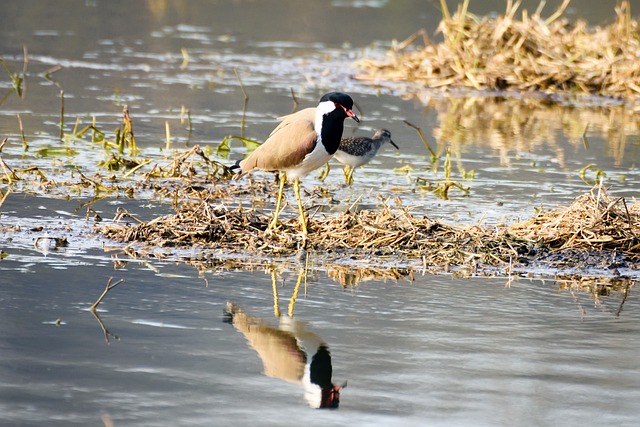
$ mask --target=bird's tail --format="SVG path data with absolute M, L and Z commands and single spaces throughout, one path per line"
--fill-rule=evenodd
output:
M 240 165 L 241 161 L 242 160 L 237 160 L 233 165 L 229 167 L 230 170 L 236 173 L 242 173 L 242 170 Z
M 232 179 L 236 180 L 240 178 L 243 174 L 242 168 L 240 164 L 242 160 L 238 160 L 233 165 L 228 168 L 234 175 L 233 175 Z

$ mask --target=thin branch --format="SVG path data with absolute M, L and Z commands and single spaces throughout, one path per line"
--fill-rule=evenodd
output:
M 246 112 L 249 99 L 249 97 L 246 91 L 245 90 L 243 83 L 238 72 L 237 68 L 234 68 L 234 71 L 239 82 L 244 98 L 243 113 L 241 123 L 241 136 L 244 137 L 245 122 L 246 116 Z
M 430 153 L 434 162 L 437 158 L 437 156 L 430 146 L 423 133 L 421 129 L 415 125 L 411 123 L 406 120 L 403 120 L 404 123 L 409 126 L 415 129 L 418 133 L 422 141 Z
M 294 113 L 297 109 L 299 104 L 298 100 L 296 96 L 293 88 L 290 88 L 291 95 L 293 100 L 293 105 L 291 113 Z
M 93 305 L 89 308 L 92 313 L 95 313 L 98 305 L 99 305 L 109 291 L 121 283 L 124 282 L 124 279 L 121 279 L 114 283 L 111 283 L 113 278 L 111 277 L 110 277 L 106 286 L 103 292 Z

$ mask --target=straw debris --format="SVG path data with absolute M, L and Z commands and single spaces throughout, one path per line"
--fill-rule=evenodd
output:
M 319 252 L 327 259 L 350 258 L 382 263 L 391 259 L 408 263 L 419 263 L 426 267 L 446 272 L 450 267 L 465 267 L 470 274 L 485 266 L 527 265 L 555 253 L 566 253 L 583 262 L 585 268 L 594 265 L 610 267 L 612 254 L 624 255 L 626 262 L 640 262 L 640 202 L 628 206 L 624 198 L 611 198 L 604 188 L 597 187 L 588 194 L 578 197 L 570 206 L 540 213 L 528 221 L 505 227 L 490 227 L 444 224 L 424 216 L 413 215 L 408 208 L 393 209 L 385 204 L 381 209 L 347 212 L 331 216 L 314 216 L 308 221 L 309 235 L 305 241 L 300 234 L 297 218 L 286 219 L 276 231 L 266 230 L 271 217 L 255 209 L 229 208 L 212 205 L 208 198 L 181 204 L 175 213 L 148 221 L 133 220 L 123 224 L 123 219 L 133 217 L 122 209 L 112 223 L 100 228 L 101 233 L 110 238 L 135 245 L 138 256 L 153 255 L 157 248 L 183 247 L 221 250 L 225 253 L 256 254 L 266 256 L 294 256 L 302 248 Z M 583 255 L 574 257 L 581 250 Z
M 615 7 L 615 20 L 611 24 L 600 27 L 592 27 L 582 20 L 570 22 L 563 15 L 571 0 L 565 0 L 549 18 L 541 17 L 544 1 L 532 15 L 523 9 L 519 20 L 516 16 L 521 1 L 508 1 L 504 15 L 495 17 L 480 17 L 469 12 L 467 0 L 458 7 L 456 14 L 450 15 L 445 2 L 441 1 L 443 16 L 437 30 L 443 37 L 442 42 L 434 44 L 422 29 L 403 42 L 395 44 L 385 60 L 367 59 L 359 61 L 360 73 L 355 78 L 374 82 L 385 81 L 414 82 L 427 88 L 468 88 L 478 90 L 511 90 L 557 94 L 593 95 L 635 100 L 640 96 L 640 32 L 637 20 L 632 19 L 629 2 L 624 0 Z M 417 40 L 423 40 L 424 47 L 415 47 Z
M 580 196 L 568 207 L 547 212 L 540 213 L 533 218 L 525 222 L 512 225 L 507 229 L 507 233 L 534 244 L 541 245 L 553 250 L 574 249 L 585 249 L 601 251 L 619 251 L 635 259 L 640 259 L 640 203 L 636 202 L 629 207 L 624 198 L 611 198 L 604 189 L 597 187 L 589 193 Z

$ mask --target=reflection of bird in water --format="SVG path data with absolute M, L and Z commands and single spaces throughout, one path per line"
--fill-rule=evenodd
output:
M 305 399 L 311 407 L 336 409 L 339 405 L 340 393 L 342 386 L 331 383 L 332 373 L 331 358 L 327 344 L 316 334 L 307 330 L 304 324 L 289 317 L 282 317 L 278 327 L 271 326 L 262 319 L 248 315 L 235 304 L 227 303 L 227 308 L 225 312 L 225 321 L 231 324 L 244 335 L 250 345 L 258 354 L 262 361 L 265 375 L 295 383 L 303 383 L 305 390 Z

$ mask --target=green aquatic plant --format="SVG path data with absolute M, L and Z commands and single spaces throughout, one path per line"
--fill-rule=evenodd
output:
M 23 125 L 22 120 L 20 114 L 17 114 L 17 118 L 18 120 L 22 143 L 24 151 L 28 151 L 29 146 L 26 139 Z
M 190 141 L 193 129 L 191 115 L 190 110 L 188 109 L 183 105 L 181 105 L 180 122 L 182 124 L 184 124 L 185 120 L 185 116 L 186 116 L 186 120 L 188 124 L 188 132 L 187 137 L 185 142 L 185 146 L 188 146 Z
M 64 137 L 64 117 L 65 113 L 64 96 L 64 90 L 60 90 L 60 119 L 59 126 L 60 130 L 59 137 L 60 141 L 63 141 Z
M 111 171 L 117 171 L 123 169 L 131 170 L 132 169 L 141 167 L 141 162 L 136 160 L 130 159 L 125 158 L 115 153 L 111 153 L 111 157 L 109 159 L 100 161 L 97 166 L 103 167 Z
M 591 186 L 595 185 L 603 180 L 608 175 L 603 170 L 592 164 L 588 164 L 588 165 L 582 168 L 578 173 L 582 181 L 586 184 Z M 595 172 L 595 179 L 591 180 L 587 178 L 587 173 L 590 171 Z
M 69 147 L 46 147 L 39 149 L 35 152 L 37 156 L 42 157 L 70 157 L 75 156 L 79 154 L 79 152 Z
M 12 83 L 12 87 L 0 100 L 0 105 L 14 92 L 21 98 L 23 98 L 25 93 L 26 83 L 26 75 L 28 60 L 28 56 L 26 46 L 23 46 L 23 52 L 24 56 L 22 73 L 13 72 L 6 61 L 0 56 L 0 63 L 2 63 L 10 78 Z
M 443 165 L 444 173 L 444 179 L 434 181 L 423 177 L 417 177 L 415 181 L 417 188 L 423 191 L 429 192 L 444 200 L 449 200 L 449 193 L 451 189 L 459 189 L 463 194 L 463 196 L 468 196 L 470 191 L 470 187 L 467 187 L 456 181 L 451 178 L 453 169 L 452 164 L 450 151 L 447 147 Z M 459 169 L 464 180 L 472 180 L 476 173 L 472 170 L 468 172 L 463 169 L 460 164 Z M 409 165 L 407 165 L 402 168 L 395 170 L 403 171 L 408 174 L 415 170 Z M 437 166 L 434 162 L 434 168 Z
M 262 144 L 258 141 L 254 140 L 241 136 L 233 135 L 229 135 L 224 138 L 219 144 L 216 150 L 215 154 L 222 158 L 228 158 L 230 151 L 230 142 L 233 140 L 237 140 L 242 142 L 246 148 L 247 152 L 251 152 L 258 148 Z

